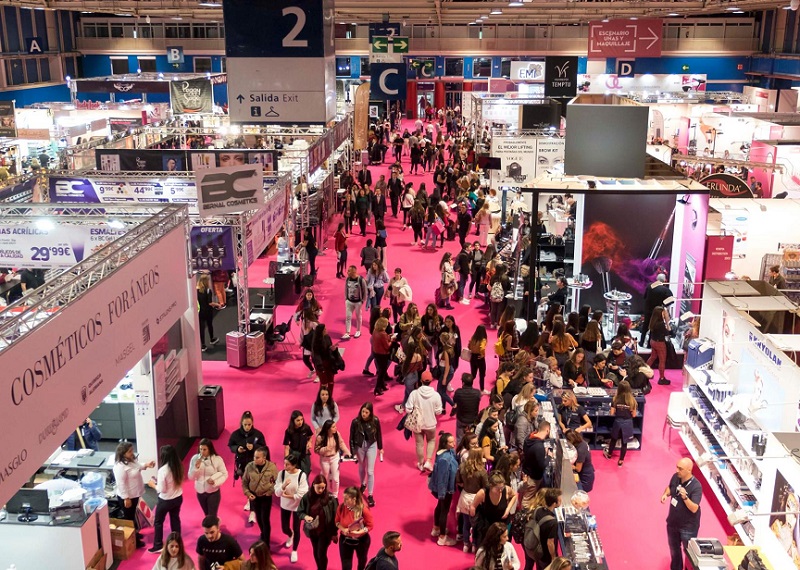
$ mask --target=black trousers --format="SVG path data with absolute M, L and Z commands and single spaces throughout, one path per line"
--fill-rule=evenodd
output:
M 250 501 L 250 505 L 251 511 L 255 513 L 256 517 L 256 521 L 260 530 L 260 538 L 267 544 L 269 544 L 271 533 L 271 528 L 270 515 L 274 496 L 270 495 L 258 496 Z
M 388 354 L 374 354 L 377 371 L 376 384 L 376 391 L 386 389 L 388 380 L 389 356 Z
M 474 378 L 479 377 L 480 390 L 484 391 L 485 387 L 486 365 L 485 358 L 480 358 L 479 355 L 473 353 L 470 357 L 470 372 Z
M 169 515 L 171 530 L 180 534 L 181 530 L 180 511 L 183 500 L 183 495 L 167 500 L 159 498 L 156 506 L 154 520 L 154 547 L 163 547 L 163 530 L 165 519 Z
M 217 516 L 221 498 L 221 492 L 218 490 L 212 493 L 197 493 L 197 499 L 205 516 Z
M 344 276 L 345 270 L 347 266 L 347 249 L 338 252 L 336 275 L 337 277 Z
M 281 508 L 281 519 L 282 531 L 287 537 L 292 536 L 292 550 L 297 551 L 301 536 L 300 519 L 296 511 L 291 511 Z
M 206 346 L 205 337 L 205 332 L 208 328 L 209 340 L 213 340 L 215 337 L 213 327 L 213 322 L 214 312 L 206 313 L 201 311 L 199 314 L 199 320 L 200 330 L 201 344 L 204 348 Z
M 446 535 L 447 531 L 447 521 L 453 495 L 452 493 L 447 493 L 444 498 L 438 499 L 434 514 L 434 526 L 438 527 L 441 534 Z
M 310 538 L 312 545 L 313 556 L 317 566 L 317 570 L 327 570 L 328 564 L 328 551 L 332 540 L 330 536 L 320 536 L 312 534 Z
M 344 536 L 340 536 L 339 544 L 340 556 L 342 564 L 342 570 L 352 570 L 353 566 L 353 561 L 354 553 L 357 557 L 357 570 L 364 570 L 368 559 L 368 553 L 371 540 L 369 534 L 365 534 L 361 538 L 357 539 L 345 538 Z

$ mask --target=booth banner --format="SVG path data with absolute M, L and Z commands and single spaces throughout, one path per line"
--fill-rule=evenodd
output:
M 15 110 L 15 120 L 17 128 L 17 137 L 27 140 L 51 140 L 50 131 L 54 126 L 53 110 L 49 109 L 33 109 L 23 108 Z
M 746 181 L 733 175 L 724 173 L 714 173 L 700 180 L 700 183 L 704 185 L 710 189 L 712 198 L 753 198 L 754 196 Z
M 291 192 L 291 183 L 280 186 L 274 185 L 268 194 L 266 206 L 254 214 L 247 223 L 245 240 L 249 264 L 252 264 L 267 247 L 277 234 L 287 217 L 289 197 Z
M 492 147 L 491 156 L 501 160 L 501 169 L 492 171 L 492 183 L 494 187 L 501 185 L 510 185 L 517 186 L 533 180 L 536 175 L 536 166 L 537 156 L 536 151 L 537 139 L 530 137 L 508 136 L 493 136 L 492 141 Z
M 0 137 L 17 138 L 17 130 L 15 112 L 15 103 L 12 101 L 0 101 Z
M 75 225 L 57 224 L 51 229 L 40 229 L 34 221 L 17 224 L 0 224 L 0 267 L 41 268 L 47 269 L 72 267 L 129 230 L 123 229 L 117 230 L 104 225 Z
M 190 233 L 191 249 L 190 254 L 193 270 L 217 270 L 236 271 L 235 253 L 233 239 L 233 229 L 229 226 L 193 226 Z
M 141 117 L 137 118 L 127 117 L 121 117 L 117 118 L 108 118 L 110 128 L 112 133 L 124 133 L 131 129 L 135 129 L 143 125 L 143 120 Z
M 547 56 L 545 63 L 545 78 L 544 93 L 546 97 L 575 97 L 577 90 L 577 82 L 578 60 L 578 56 Z
M 0 504 L 6 503 L 80 423 L 87 418 L 117 384 L 190 307 L 187 277 L 187 248 L 185 230 L 181 227 L 173 230 L 110 274 L 79 297 L 58 310 L 58 315 L 0 352 L 0 367 L 3 371 L 5 389 L 0 392 L 0 428 L 5 442 L 0 448 Z
M 538 177 L 544 174 L 548 171 L 557 171 L 563 173 L 565 149 L 565 139 L 559 138 L 541 138 L 536 140 L 536 169 L 535 176 Z
M 213 89 L 210 79 L 202 78 L 182 80 L 170 82 L 170 100 L 172 112 L 176 115 L 183 114 L 211 114 L 213 111 Z
M 49 178 L 49 196 L 51 202 L 84 203 L 126 203 L 130 204 L 177 203 L 195 204 L 198 199 L 194 180 L 162 178 L 143 181 L 127 181 L 110 178 L 91 178 L 54 176 Z
M 731 235 L 720 236 L 707 236 L 706 241 L 705 264 L 705 269 L 703 277 L 703 281 L 710 280 L 724 280 L 726 276 L 732 269 L 732 262 L 735 236 Z
M 369 108 L 369 103 L 370 87 L 368 83 L 364 83 L 356 88 L 354 99 L 354 150 L 359 151 L 367 148 L 368 144 L 369 116 L 368 118 Z
M 38 177 L 33 177 L 29 179 L 14 185 L 5 187 L 0 190 L 0 201 L 4 201 L 9 200 L 15 196 L 29 192 L 33 194 L 35 198 L 38 191 L 38 184 L 39 180 Z M 42 201 L 40 196 L 37 200 L 35 199 L 31 201 Z
M 320 167 L 329 157 L 333 150 L 329 132 L 317 139 L 308 149 L 308 172 L 312 173 Z
M 344 142 L 348 140 L 350 132 L 349 123 L 349 117 L 345 117 L 345 119 L 336 123 L 332 130 L 333 132 L 333 148 L 338 149 Z
M 667 94 L 673 92 L 706 92 L 707 76 L 704 74 L 651 74 L 637 75 L 633 77 L 624 77 L 614 74 L 580 74 L 578 78 L 578 92 L 596 94 L 617 94 L 635 91 L 642 91 L 659 92 Z
M 166 172 L 187 171 L 192 172 L 208 168 L 223 167 L 251 164 L 260 164 L 265 173 L 277 172 L 278 166 L 277 150 L 258 149 L 212 150 L 197 150 L 147 149 L 143 150 L 133 149 L 114 149 L 104 148 L 95 150 L 96 168 L 105 172 L 131 171 Z
M 81 93 L 111 93 L 126 94 L 130 93 L 137 94 L 168 93 L 170 89 L 167 81 L 138 81 L 105 79 L 91 79 L 89 80 L 75 80 L 76 92 Z
M 198 209 L 202 218 L 227 213 L 238 213 L 263 208 L 265 197 L 263 190 L 263 170 L 259 164 L 200 170 L 197 174 L 196 179 L 198 191 Z
M 511 81 L 520 81 L 542 83 L 545 79 L 545 63 L 541 61 L 510 61 L 510 73 L 509 77 Z

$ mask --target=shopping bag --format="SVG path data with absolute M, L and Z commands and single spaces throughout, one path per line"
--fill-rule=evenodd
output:
M 154 524 L 154 512 L 143 498 L 140 498 L 137 506 L 136 517 L 140 529 L 155 525 Z

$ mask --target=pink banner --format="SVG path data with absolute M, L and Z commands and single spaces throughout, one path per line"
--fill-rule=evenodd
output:
M 714 280 L 725 279 L 726 274 L 731 271 L 732 260 L 734 241 L 734 236 L 708 236 L 706 244 L 705 267 L 705 271 L 704 280 Z

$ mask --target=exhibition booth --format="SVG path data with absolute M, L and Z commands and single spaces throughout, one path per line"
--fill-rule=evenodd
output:
M 762 558 L 774 568 L 793 568 L 799 559 L 797 525 L 800 482 L 800 436 L 798 432 L 798 402 L 800 398 L 800 371 L 794 360 L 794 353 L 800 349 L 800 336 L 792 333 L 799 308 L 763 281 L 709 281 L 704 288 L 700 337 L 685 369 L 684 400 L 686 416 L 681 418 L 682 438 L 713 493 L 703 501 L 718 501 L 744 546 L 758 545 Z
M 0 504 L 7 504 L 0 521 L 0 567 L 83 568 L 97 563 L 96 555 L 105 557 L 104 569 L 112 565 L 112 546 L 107 499 L 113 498 L 113 486 L 106 487 L 114 453 L 77 445 L 75 451 L 60 448 L 89 417 L 102 431 L 102 439 L 133 441 L 144 463 L 157 458 L 160 445 L 172 444 L 184 455 L 199 430 L 197 397 L 202 378 L 195 303 L 195 288 L 187 254 L 188 216 L 186 207 L 172 204 L 134 208 L 109 205 L 96 209 L 61 204 L 0 206 L 3 246 L 0 264 L 52 270 L 57 275 L 0 313 L 0 367 L 8 371 L 9 389 L 2 419 L 8 444 L 0 449 L 1 464 L 9 466 L 0 478 Z M 59 544 L 58 548 L 41 548 L 42 544 Z M 153 468 L 145 472 L 145 479 L 155 474 Z M 77 481 L 87 492 L 73 489 Z M 111 450 L 115 442 L 102 447 Z

